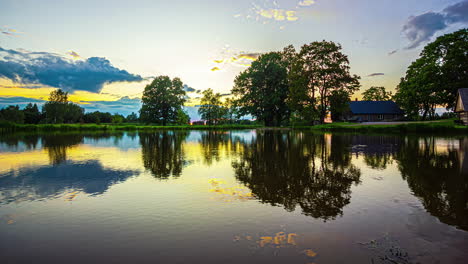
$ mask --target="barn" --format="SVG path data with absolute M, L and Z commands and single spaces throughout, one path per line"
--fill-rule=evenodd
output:
M 349 103 L 349 111 L 345 119 L 349 121 L 368 122 L 393 121 L 397 121 L 404 118 L 404 112 L 395 102 L 391 101 L 353 101 Z
M 455 112 L 458 113 L 461 123 L 465 125 L 468 125 L 468 88 L 462 88 L 458 90 L 456 103 Z

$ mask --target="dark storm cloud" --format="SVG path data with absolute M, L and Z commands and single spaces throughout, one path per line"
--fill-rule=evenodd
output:
M 128 82 L 143 81 L 142 77 L 114 67 L 108 59 L 97 57 L 92 57 L 85 60 L 75 61 L 69 60 L 57 54 L 44 52 L 33 52 L 4 49 L 0 47 L 0 77 L 6 78 L 19 83 L 29 83 L 40 84 L 63 89 L 69 91 L 80 90 L 94 92 L 100 92 L 104 84 L 116 82 Z
M 445 29 L 449 26 L 456 23 L 468 23 L 468 0 L 466 0 L 447 7 L 441 12 L 429 12 L 416 16 L 411 16 L 403 27 L 403 32 L 410 42 L 410 44 L 406 49 L 412 49 L 418 47 L 423 42 L 429 41 L 437 32 Z

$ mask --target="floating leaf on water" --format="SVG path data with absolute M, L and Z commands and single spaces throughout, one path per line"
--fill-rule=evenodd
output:
M 317 253 L 310 249 L 308 249 L 304 251 L 305 255 L 309 257 L 313 257 L 317 256 Z
M 288 242 L 286 243 L 293 245 L 297 245 L 296 241 L 295 240 L 296 236 L 297 238 L 297 234 L 293 233 L 289 233 L 291 234 L 288 234 Z

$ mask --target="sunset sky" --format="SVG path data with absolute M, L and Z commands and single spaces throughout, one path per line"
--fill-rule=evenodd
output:
M 0 107 L 12 104 L 24 105 L 29 102 L 42 103 L 53 89 L 61 88 L 69 92 L 71 100 L 83 106 L 88 111 L 100 110 L 128 114 L 139 109 L 139 99 L 145 86 L 154 76 L 163 75 L 182 78 L 190 97 L 189 106 L 195 105 L 201 91 L 210 88 L 223 94 L 229 94 L 235 76 L 244 69 L 261 53 L 280 50 L 291 43 L 298 49 L 304 44 L 325 39 L 340 43 L 350 60 L 352 73 L 361 75 L 362 90 L 372 86 L 383 86 L 393 91 L 409 64 L 416 59 L 423 46 L 438 36 L 468 26 L 468 0 L 261 0 L 218 1 L 213 0 L 129 1 L 114 0 L 110 1 L 82 0 L 78 1 L 24 0 L 0 0 Z M 189 108 L 192 119 L 197 119 L 194 109 Z

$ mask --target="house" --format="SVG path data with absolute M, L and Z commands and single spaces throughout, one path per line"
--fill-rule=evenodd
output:
M 392 101 L 353 101 L 349 103 L 349 111 L 344 118 L 349 121 L 368 122 L 391 121 L 395 121 L 403 119 L 404 115 L 404 111 L 400 109 L 396 103 Z
M 458 113 L 460 120 L 464 125 L 468 125 L 468 88 L 462 88 L 458 90 L 456 102 L 455 112 Z

